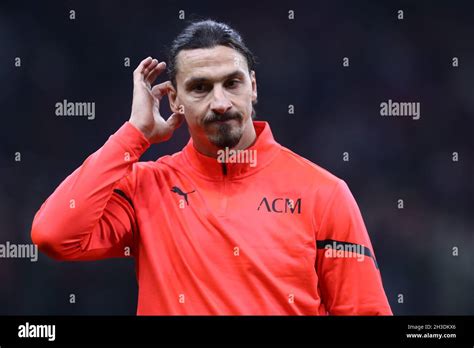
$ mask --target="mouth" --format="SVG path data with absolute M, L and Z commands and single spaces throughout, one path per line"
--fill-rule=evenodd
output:
M 224 124 L 229 123 L 233 121 L 239 122 L 237 118 L 229 118 L 227 119 L 220 119 L 219 121 L 219 119 L 208 122 L 208 124 Z

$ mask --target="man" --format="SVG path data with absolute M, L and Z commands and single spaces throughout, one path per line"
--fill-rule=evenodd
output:
M 258 91 L 254 69 L 255 60 L 237 32 L 225 24 L 208 20 L 191 24 L 175 40 L 171 49 L 168 70 L 170 81 L 150 87 L 167 65 L 149 57 L 143 60 L 134 71 L 134 87 L 131 117 L 106 143 L 65 180 L 45 202 L 35 216 L 32 228 L 32 240 L 46 254 L 58 260 L 95 260 L 114 257 L 135 256 L 139 294 L 137 315 L 388 315 L 392 313 L 383 289 L 381 277 L 368 234 L 356 203 L 344 181 L 280 145 L 274 140 L 268 122 L 252 121 Z M 153 162 L 137 162 L 150 145 L 166 141 L 185 120 L 192 136 L 182 151 Z M 159 113 L 160 102 L 167 94 L 173 114 L 165 120 Z

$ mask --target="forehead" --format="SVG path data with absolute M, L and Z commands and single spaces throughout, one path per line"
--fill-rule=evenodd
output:
M 211 48 L 184 50 L 180 51 L 177 56 L 177 79 L 185 80 L 196 76 L 212 78 L 220 76 L 231 71 L 240 70 L 244 73 L 248 72 L 248 67 L 245 57 L 239 52 L 229 47 L 223 46 L 218 46 Z

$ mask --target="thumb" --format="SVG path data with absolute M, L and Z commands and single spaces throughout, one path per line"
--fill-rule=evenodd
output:
M 184 114 L 178 113 L 174 113 L 167 119 L 166 123 L 174 130 L 180 127 L 184 121 L 185 119 Z

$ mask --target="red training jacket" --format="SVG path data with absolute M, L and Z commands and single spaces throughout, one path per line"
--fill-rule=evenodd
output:
M 58 260 L 95 260 L 117 257 L 135 257 L 139 292 L 137 315 L 392 315 L 382 284 L 381 277 L 370 240 L 358 207 L 346 183 L 323 169 L 280 145 L 274 140 L 268 123 L 255 121 L 256 143 L 240 155 L 224 159 L 227 163 L 203 155 L 195 150 L 192 140 L 178 153 L 147 162 L 137 162 L 151 144 L 139 130 L 127 121 L 98 151 L 88 157 L 83 164 L 63 181 L 36 213 L 32 227 L 32 240 L 45 253 Z

